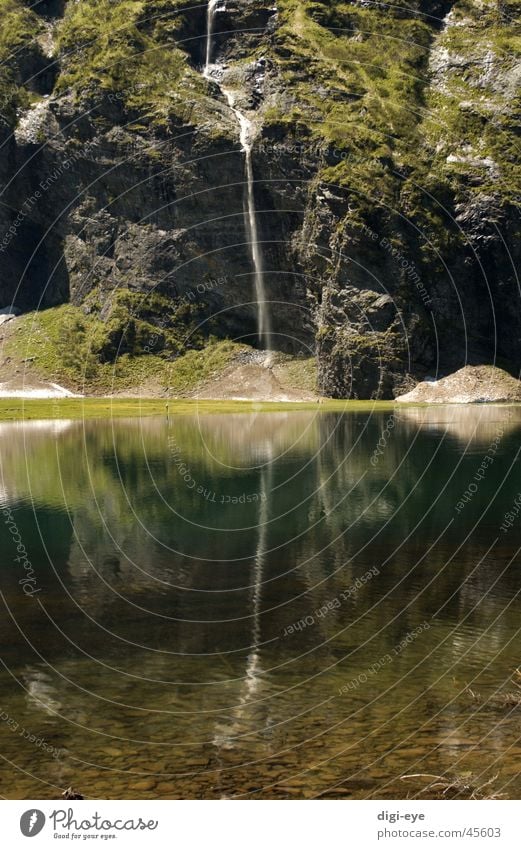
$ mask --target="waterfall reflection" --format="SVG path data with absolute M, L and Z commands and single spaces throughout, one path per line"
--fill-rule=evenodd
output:
M 261 609 L 262 591 L 267 558 L 273 469 L 273 455 L 270 449 L 268 460 L 261 470 L 260 499 L 257 533 L 257 543 L 252 572 L 252 621 L 251 646 L 247 658 L 244 681 L 237 708 L 233 710 L 235 721 L 227 726 L 217 725 L 213 743 L 218 747 L 229 749 L 234 747 L 236 736 L 244 732 L 244 721 L 249 706 L 254 704 L 259 688 L 262 674 L 261 655 L 262 632 L 261 627 Z M 255 717 L 252 715 L 253 726 L 248 733 L 256 733 Z

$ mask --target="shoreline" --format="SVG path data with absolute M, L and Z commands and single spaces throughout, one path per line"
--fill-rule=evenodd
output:
M 383 410 L 392 410 L 396 405 L 394 401 L 365 401 L 331 400 L 320 402 L 255 401 L 184 399 L 168 400 L 149 398 L 100 398 L 94 397 L 76 398 L 32 399 L 14 398 L 0 398 L 0 421 L 25 421 L 39 419 L 65 419 L 143 417 L 155 416 L 172 417 L 181 415 L 239 413 L 290 412 L 309 411 L 314 410 L 322 412 L 328 411 L 335 412 L 378 409 Z
M 315 410 L 319 412 L 359 412 L 372 411 L 387 412 L 407 408 L 439 408 L 448 406 L 465 408 L 502 407 L 521 406 L 521 402 L 512 401 L 479 403 L 448 403 L 444 404 L 428 402 L 405 403 L 396 401 L 350 400 L 297 401 L 251 401 L 186 399 L 168 400 L 150 398 L 74 397 L 47 399 L 12 398 L 0 398 L 0 421 L 17 421 L 44 420 L 143 417 L 155 416 L 172 417 L 182 415 L 204 415 L 234 413 L 305 412 Z

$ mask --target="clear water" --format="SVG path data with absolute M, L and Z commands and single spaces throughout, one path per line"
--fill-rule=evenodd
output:
M 415 796 L 425 785 L 425 779 L 401 779 L 407 774 L 468 775 L 479 785 L 495 776 L 494 791 L 519 799 L 520 711 L 490 698 L 516 689 L 510 680 L 520 660 L 519 549 L 521 516 L 505 532 L 499 528 L 521 489 L 518 458 L 521 414 L 518 406 L 398 410 L 384 434 L 390 413 L 287 413 L 78 422 L 43 422 L 0 425 L 1 569 L 0 793 L 7 798 L 57 798 L 70 783 L 90 798 L 373 798 Z M 18 561 L 13 531 L 18 531 L 33 572 Z M 476 489 L 461 506 L 462 496 L 477 479 Z M 474 702 L 466 688 L 482 695 Z

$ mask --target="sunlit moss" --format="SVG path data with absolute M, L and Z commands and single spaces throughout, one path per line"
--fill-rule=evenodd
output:
M 0 100 L 2 117 L 7 117 L 10 122 L 14 121 L 15 111 L 16 106 L 28 103 L 29 94 L 24 88 L 16 72 L 24 51 L 32 45 L 41 28 L 41 22 L 37 15 L 27 6 L 17 0 L 0 0 Z
M 192 321 L 192 311 L 197 307 L 183 302 L 178 304 L 156 295 L 147 298 L 122 290 L 103 319 L 93 307 L 89 313 L 71 304 L 25 315 L 18 320 L 16 331 L 5 344 L 5 352 L 14 357 L 31 361 L 43 379 L 53 380 L 90 393 L 101 394 L 155 384 L 156 391 L 182 394 L 194 389 L 207 378 L 222 371 L 244 346 L 223 340 L 203 340 Z M 191 350 L 205 345 L 204 351 Z

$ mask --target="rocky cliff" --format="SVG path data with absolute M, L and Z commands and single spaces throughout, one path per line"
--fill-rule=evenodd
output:
M 62 331 L 69 347 L 82 343 L 100 364 L 124 354 L 173 358 L 215 336 L 256 343 L 256 313 L 250 240 L 245 213 L 245 174 L 239 122 L 229 100 L 251 124 L 255 205 L 275 349 L 317 353 L 321 391 L 335 397 L 395 397 L 427 375 L 445 374 L 469 364 L 497 363 L 517 376 L 521 357 L 521 310 L 516 268 L 519 257 L 520 0 L 413 0 L 409 4 L 297 0 L 220 0 L 215 6 L 211 77 L 206 77 L 208 4 L 173 0 L 51 0 L 35 3 L 1 0 L 0 97 L 1 104 L 0 307 L 13 303 L 26 312 L 70 302 L 77 311 L 76 324 Z

